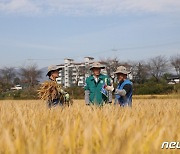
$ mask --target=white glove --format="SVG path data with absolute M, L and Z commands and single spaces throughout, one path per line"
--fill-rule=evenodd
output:
M 113 85 L 111 86 L 106 86 L 106 88 L 104 88 L 108 91 L 111 91 L 111 93 L 114 89 Z
M 67 92 L 65 95 L 66 102 L 67 101 L 71 100 L 70 99 L 70 96 Z

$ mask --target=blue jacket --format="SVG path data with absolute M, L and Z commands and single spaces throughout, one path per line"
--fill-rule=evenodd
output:
M 130 92 L 127 93 L 126 96 L 121 96 L 117 94 L 115 94 L 115 104 L 117 104 L 117 103 L 121 105 L 119 106 L 132 106 L 132 87 L 130 91 Z M 132 82 L 130 80 L 126 79 L 122 84 L 119 83 L 117 87 L 118 90 L 123 90 L 125 85 L 129 84 L 132 85 Z

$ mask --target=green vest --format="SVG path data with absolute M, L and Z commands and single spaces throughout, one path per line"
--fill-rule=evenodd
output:
M 111 85 L 111 83 L 109 77 L 105 75 L 101 74 L 100 75 L 98 81 L 99 82 L 96 82 L 93 75 L 92 75 L 86 79 L 86 81 L 85 90 L 89 90 L 90 94 L 89 98 L 90 102 L 90 103 L 98 105 L 103 105 L 104 102 L 107 102 L 108 98 L 103 94 L 101 92 L 102 87 L 106 84 L 107 85 Z

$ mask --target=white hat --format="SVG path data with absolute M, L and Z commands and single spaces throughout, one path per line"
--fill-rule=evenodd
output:
M 128 71 L 127 71 L 126 67 L 122 66 L 119 66 L 116 71 L 115 73 L 114 71 L 114 74 L 123 73 L 121 74 L 126 74 L 126 75 L 132 72 Z
M 50 72 L 53 71 L 59 70 L 58 71 L 63 69 L 59 66 L 55 65 L 52 65 L 48 67 L 48 74 L 47 72 L 46 76 L 50 76 Z
M 94 68 L 98 68 L 103 69 L 106 67 L 104 66 L 98 62 L 95 62 L 91 65 L 90 70 Z

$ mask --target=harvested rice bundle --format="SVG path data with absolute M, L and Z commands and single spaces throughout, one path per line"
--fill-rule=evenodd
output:
M 41 84 L 40 89 L 38 91 L 39 98 L 43 100 L 52 101 L 53 99 L 57 99 L 58 95 L 58 84 L 55 82 L 49 81 L 45 81 L 45 82 Z
M 73 100 L 70 98 L 69 94 L 62 89 L 61 88 L 57 83 L 58 82 L 50 81 L 45 81 L 45 82 L 41 84 L 40 89 L 38 91 L 39 98 L 42 100 L 44 100 L 51 106 L 53 105 L 51 104 L 57 103 L 53 101 L 56 100 L 58 100 L 61 105 L 68 105 L 68 106 L 73 104 Z

